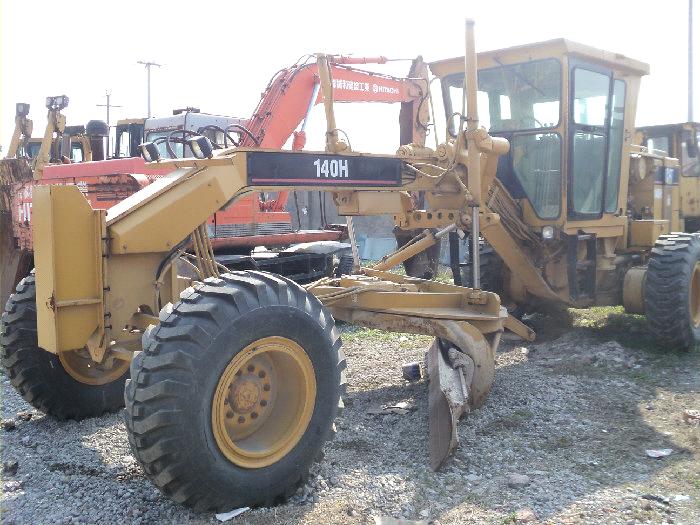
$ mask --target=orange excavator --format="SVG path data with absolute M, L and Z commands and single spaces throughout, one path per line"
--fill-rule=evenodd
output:
M 33 266 L 33 241 L 31 235 L 31 203 L 33 186 L 39 184 L 76 184 L 85 193 L 94 208 L 107 208 L 164 174 L 152 166 L 147 167 L 135 150 L 119 158 L 70 164 L 47 165 L 32 177 L 13 175 L 20 172 L 9 165 L 22 159 L 3 159 L 0 164 L 0 193 L 4 196 L 0 208 L 3 248 L 0 252 L 0 265 L 4 276 L 0 283 L 0 300 L 3 304 L 17 283 Z M 199 129 L 187 129 L 185 115 L 182 125 L 166 134 L 167 148 L 162 149 L 164 158 L 177 156 L 177 150 L 185 157 L 192 156 L 185 145 L 187 133 L 210 132 L 223 138 L 221 148 L 230 145 L 281 149 L 292 136 L 292 149 L 303 149 L 305 142 L 305 128 L 313 107 L 323 101 L 316 61 L 309 55 L 292 66 L 278 71 L 269 83 L 251 117 L 229 126 L 200 122 Z M 420 56 L 413 61 L 408 76 L 400 78 L 355 68 L 359 64 L 386 64 L 387 58 L 334 56 L 332 60 L 333 94 L 336 102 L 363 102 L 400 103 L 400 145 L 412 143 L 424 144 L 429 122 L 428 83 L 427 68 Z M 260 245 L 275 248 L 297 243 L 340 239 L 343 231 L 325 229 L 293 231 L 290 213 L 286 209 L 288 194 L 283 192 L 276 195 L 252 195 L 217 213 L 209 219 L 209 232 L 215 251 L 226 253 L 250 249 Z M 300 259 L 314 254 L 297 255 L 290 253 L 288 257 L 255 261 L 228 258 L 224 263 L 230 265 L 243 262 L 242 270 L 251 265 L 272 264 L 276 273 L 290 274 L 303 280 L 325 270 Z M 150 119 L 146 119 L 141 134 L 148 141 Z M 292 263 L 290 272 L 281 264 L 282 260 Z M 171 140 L 182 145 L 181 149 L 169 147 Z M 211 122 L 220 122 L 212 116 Z M 233 135 L 233 145 L 228 141 Z
M 402 103 L 399 118 L 400 144 L 424 144 L 428 128 L 429 116 L 427 67 L 420 56 L 413 60 L 407 77 L 399 78 L 355 68 L 359 64 L 387 64 L 387 57 L 360 57 L 334 56 L 331 60 L 331 68 L 334 101 L 343 103 L 362 102 L 387 103 Z M 291 67 L 281 70 L 273 76 L 252 116 L 245 125 L 247 132 L 242 134 L 240 146 L 281 149 L 292 136 L 292 150 L 302 150 L 306 142 L 305 129 L 314 106 L 323 102 L 317 65 L 313 56 L 309 55 Z M 271 223 L 291 225 L 291 218 L 285 210 L 288 198 L 287 192 L 280 192 L 273 200 L 252 196 L 240 201 L 232 208 L 230 216 L 215 217 L 225 224 L 240 222 L 258 226 Z M 250 239 L 240 238 L 236 241 L 250 246 L 249 241 L 254 241 L 258 244 L 289 244 L 284 236 L 274 243 L 267 233 L 267 239 Z M 215 247 L 230 244 L 214 236 L 213 241 Z M 326 227 L 324 223 L 314 227 Z M 306 242 L 298 238 L 295 242 Z

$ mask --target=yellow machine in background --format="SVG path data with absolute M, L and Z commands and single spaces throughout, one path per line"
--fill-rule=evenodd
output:
M 485 400 L 495 375 L 495 351 L 506 328 L 531 341 L 535 335 L 506 311 L 496 293 L 480 290 L 480 279 L 497 285 L 505 304 L 531 305 L 544 301 L 578 305 L 625 303 L 630 310 L 644 311 L 658 337 L 674 346 L 687 347 L 700 339 L 700 235 L 669 234 L 678 223 L 677 160 L 632 145 L 639 80 L 649 70 L 644 63 L 561 39 L 478 55 L 478 70 L 471 22 L 467 23 L 466 57 L 431 64 L 432 72 L 440 79 L 448 126 L 447 139 L 434 150 L 422 145 L 404 145 L 395 156 L 356 153 L 340 138 L 333 107 L 332 81 L 327 56 L 317 56 L 327 124 L 325 153 L 236 148 L 214 151 L 207 137 L 189 136 L 187 144 L 197 158 L 167 161 L 173 171 L 106 211 L 94 210 L 76 186 L 38 186 L 33 204 L 36 274 L 22 281 L 6 306 L 1 340 L 5 365 L 16 389 L 37 408 L 59 417 L 87 417 L 120 407 L 126 382 L 126 424 L 133 452 L 149 477 L 168 497 L 198 509 L 220 509 L 271 503 L 293 493 L 332 430 L 344 383 L 345 360 L 334 319 L 387 330 L 435 336 L 428 353 L 431 466 L 438 468 L 457 443 L 456 420 Z M 341 215 L 352 216 L 389 214 L 399 229 L 424 232 L 372 268 L 360 268 L 356 255 L 353 275 L 322 279 L 303 288 L 281 276 L 260 272 L 228 272 L 216 263 L 204 224 L 210 214 L 255 191 L 272 192 L 301 189 L 331 193 Z M 407 277 L 387 271 L 452 234 L 468 233 L 472 243 L 469 288 Z M 159 159 L 156 143 L 144 143 L 144 159 Z
M 645 145 L 650 151 L 679 159 L 680 163 L 680 176 L 678 182 L 678 187 L 680 195 L 680 214 L 684 222 L 683 230 L 695 232 L 700 230 L 700 159 L 698 151 L 698 144 L 700 140 L 700 123 L 694 122 L 688 122 L 677 124 L 668 124 L 642 127 L 638 128 L 637 142 Z
M 16 107 L 15 126 L 11 140 L 10 145 L 6 154 L 6 158 L 13 158 L 17 156 L 19 152 L 25 148 L 28 140 L 31 136 L 33 129 L 33 121 L 28 118 L 30 107 L 30 105 L 26 103 L 17 103 Z

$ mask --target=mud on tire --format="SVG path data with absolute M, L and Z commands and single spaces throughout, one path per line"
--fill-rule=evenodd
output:
M 659 236 L 652 251 L 647 271 L 644 292 L 645 312 L 650 329 L 669 350 L 687 349 L 700 342 L 700 234 L 677 233 Z
M 123 406 L 123 392 L 128 370 L 120 377 L 109 383 L 101 385 L 92 385 L 79 382 L 67 373 L 57 356 L 38 347 L 37 338 L 37 330 L 35 277 L 33 272 L 17 284 L 16 293 L 9 298 L 2 316 L 2 330 L 0 334 L 0 346 L 2 350 L 2 362 L 14 387 L 26 401 L 39 410 L 61 420 L 70 419 L 80 420 L 85 418 L 99 416 L 106 412 L 115 411 Z
M 163 493 L 173 500 L 199 510 L 224 510 L 244 506 L 269 505 L 288 498 L 305 479 L 312 463 L 333 433 L 344 384 L 345 359 L 340 349 L 341 342 L 332 317 L 319 301 L 295 283 L 277 275 L 250 271 L 224 274 L 219 278 L 210 278 L 183 292 L 178 303 L 160 312 L 160 323 L 144 333 L 144 349 L 132 362 L 132 379 L 127 383 L 125 419 L 132 451 L 148 476 Z M 299 345 L 312 364 L 316 388 L 313 409 L 309 422 L 295 446 L 272 464 L 258 468 L 245 468 L 230 460 L 218 444 L 213 421 L 218 388 L 229 367 L 256 342 L 269 337 L 285 337 Z

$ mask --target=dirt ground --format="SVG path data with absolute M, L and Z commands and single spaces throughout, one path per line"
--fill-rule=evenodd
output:
M 437 524 L 487 523 L 492 524 L 539 523 L 564 524 L 593 523 L 700 523 L 700 425 L 683 419 L 684 410 L 700 410 L 700 351 L 669 353 L 654 343 L 641 317 L 626 315 L 616 308 L 596 308 L 531 319 L 538 332 L 538 342 L 525 345 L 516 341 L 503 342 L 498 357 L 496 380 L 485 406 L 464 418 L 459 428 L 461 447 L 442 470 L 434 474 L 427 465 L 427 385 L 423 381 L 409 383 L 401 378 L 400 364 L 422 360 L 430 338 L 387 333 L 348 326 L 342 327 L 345 353 L 348 357 L 349 394 L 336 439 L 325 447 L 325 460 L 313 468 L 310 480 L 289 503 L 273 508 L 251 510 L 227 522 L 233 524 L 374 524 L 387 517 Z M 193 513 L 165 499 L 145 479 L 130 453 L 120 414 L 78 423 L 58 423 L 32 410 L 2 377 L 2 416 L 16 422 L 15 430 L 0 430 L 3 463 L 18 461 L 17 472 L 2 474 L 2 523 L 217 523 L 214 515 Z M 405 401 L 412 408 L 406 414 L 380 415 L 373 409 Z M 647 449 L 672 449 L 671 455 L 656 459 L 647 456 Z

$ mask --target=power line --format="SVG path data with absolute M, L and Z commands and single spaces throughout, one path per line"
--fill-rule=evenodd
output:
M 110 126 L 110 108 L 115 107 L 120 108 L 124 106 L 112 104 L 110 100 L 111 95 L 111 91 L 107 90 L 105 92 L 106 104 L 96 104 L 96 106 L 101 107 L 106 107 L 106 120 L 108 131 Z M 107 141 L 107 152 L 106 157 L 109 158 L 110 154 L 110 139 L 108 134 Z
M 154 62 L 148 61 L 138 61 L 137 63 L 145 66 L 147 73 L 147 115 L 149 119 L 151 116 L 151 66 L 161 67 L 163 65 Z
M 693 0 L 688 0 L 688 122 L 692 122 L 694 117 L 693 112 Z

